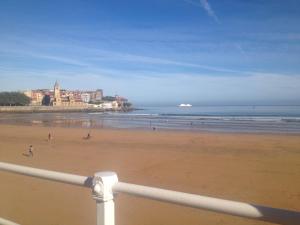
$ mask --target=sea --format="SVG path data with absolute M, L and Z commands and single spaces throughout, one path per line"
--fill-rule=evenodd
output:
M 277 133 L 300 134 L 300 106 L 195 106 L 191 107 L 165 106 L 135 106 L 136 110 L 128 112 L 105 112 L 83 113 L 16 113 L 18 114 L 4 113 L 0 113 L 0 123 L 5 124 L 15 124 L 35 126 L 79 127 L 88 129 L 93 128 L 100 129 L 104 128 L 121 129 L 137 129 L 157 131 L 158 130 L 190 131 L 195 132 L 199 131 L 208 132 L 228 132 L 251 133 Z

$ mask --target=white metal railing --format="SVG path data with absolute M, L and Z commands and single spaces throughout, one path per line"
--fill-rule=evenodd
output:
M 151 187 L 119 182 L 117 176 L 114 172 L 97 172 L 93 177 L 88 177 L 71 174 L 39 169 L 0 162 L 0 170 L 11 172 L 34 177 L 86 187 L 92 189 L 93 197 L 96 201 L 97 221 L 97 225 L 114 225 L 114 193 L 125 193 L 136 196 L 167 202 L 173 203 L 185 206 L 203 209 L 221 213 L 274 223 L 286 225 L 295 225 L 300 224 L 300 212 L 263 206 L 215 198 L 180 192 Z
M 0 225 L 21 225 L 19 224 L 18 224 L 14 222 L 7 220 L 3 218 L 0 218 Z

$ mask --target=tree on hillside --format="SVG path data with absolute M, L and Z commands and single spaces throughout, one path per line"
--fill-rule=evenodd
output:
M 22 106 L 29 105 L 30 103 L 30 98 L 24 94 L 19 92 L 0 92 L 0 106 Z
M 50 95 L 47 95 L 47 94 L 43 97 L 42 101 L 42 105 L 49 106 L 51 101 L 51 99 Z

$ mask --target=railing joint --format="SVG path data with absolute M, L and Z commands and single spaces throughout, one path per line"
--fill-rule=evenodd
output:
M 114 225 L 115 223 L 114 219 L 115 215 L 114 210 L 114 195 L 112 187 L 118 182 L 118 178 L 116 173 L 112 172 L 99 172 L 94 175 L 92 183 L 92 195 L 95 200 L 96 200 L 97 208 L 97 225 Z

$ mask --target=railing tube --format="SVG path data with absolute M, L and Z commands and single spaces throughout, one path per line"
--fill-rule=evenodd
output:
M 1 218 L 0 219 L 0 225 L 21 225 L 14 222 Z
M 91 177 L 88 177 L 71 174 L 41 169 L 31 168 L 33 167 L 21 166 L 13 164 L 0 162 L 0 170 L 3 170 L 15 173 L 29 176 L 34 177 L 50 180 L 81 186 L 83 186 L 90 187 L 91 179 Z
M 165 202 L 169 202 L 181 205 L 197 208 L 208 210 L 216 212 L 222 213 L 259 220 L 266 221 L 279 224 L 288 225 L 293 225 L 300 224 L 300 212 L 292 211 L 291 210 L 279 209 L 251 204 L 208 197 L 163 189 L 150 187 L 138 185 L 119 182 L 113 186 L 113 191 L 116 192 L 126 193 L 132 195 L 161 201 Z

